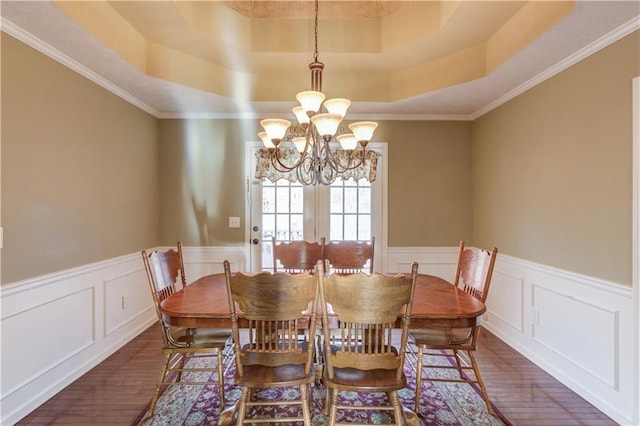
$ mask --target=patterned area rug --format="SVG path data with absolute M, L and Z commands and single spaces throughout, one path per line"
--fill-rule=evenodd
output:
M 474 386 L 464 383 L 423 382 L 419 417 L 421 425 L 474 426 L 480 425 L 507 426 L 511 425 L 494 405 L 495 417 L 489 414 L 478 389 Z M 145 426 L 177 426 L 216 425 L 221 411 L 219 406 L 216 387 L 207 386 L 172 386 L 161 394 L 153 417 L 144 423 Z M 355 410 L 338 412 L 338 421 L 378 424 L 392 423 L 392 417 L 386 412 L 366 414 Z M 413 369 L 415 357 L 408 353 L 405 369 L 408 382 L 407 387 L 398 393 L 403 405 L 413 410 L 415 393 L 415 375 Z M 320 383 L 312 386 L 313 410 L 313 426 L 327 425 L 327 417 L 322 414 L 325 396 L 325 388 Z M 298 390 L 291 388 L 265 390 L 257 393 L 255 398 L 267 400 L 290 400 L 298 398 Z M 364 402 L 379 401 L 381 406 L 387 403 L 385 394 L 363 394 L 342 392 L 341 396 L 350 405 L 358 406 Z M 233 383 L 233 367 L 227 374 L 228 378 L 225 390 L 227 407 L 237 401 L 241 393 L 240 388 Z M 280 416 L 292 416 L 287 410 L 300 408 L 278 407 L 263 410 L 257 414 L 266 418 L 276 418 Z M 146 415 L 146 408 L 132 425 L 137 425 Z M 436 362 L 447 362 L 446 357 L 434 357 Z M 195 359 L 189 362 L 203 362 Z

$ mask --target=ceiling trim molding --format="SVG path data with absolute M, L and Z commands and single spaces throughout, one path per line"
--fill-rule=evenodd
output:
M 389 121 L 473 121 L 472 115 L 464 114 L 349 114 L 349 120 L 366 120 Z M 291 119 L 291 114 L 279 113 L 268 113 L 263 113 L 160 113 L 156 118 L 163 119 L 254 119 L 277 118 Z
M 626 23 L 585 47 L 578 51 L 519 86 L 482 108 L 471 114 L 469 119 L 474 120 L 489 112 L 523 93 L 579 62 L 640 28 L 640 16 L 637 16 Z
M 0 30 L 10 35 L 75 72 L 81 75 L 121 98 L 155 117 L 159 116 L 160 112 L 151 107 L 129 93 L 73 59 L 16 25 L 2 17 L 0 19 Z

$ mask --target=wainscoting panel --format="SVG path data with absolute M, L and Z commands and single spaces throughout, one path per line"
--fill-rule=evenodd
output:
M 435 247 L 423 248 L 419 247 L 411 248 L 388 248 L 384 263 L 383 272 L 410 272 L 412 263 L 416 261 L 419 263 L 419 273 L 438 276 L 450 281 L 453 280 L 456 267 L 458 248 L 442 247 Z
M 61 272 L 5 285 L 0 288 L 2 344 L 2 374 L 0 388 L 1 424 L 14 424 L 61 390 L 112 354 L 154 323 L 156 316 L 140 252 L 132 254 Z M 246 262 L 244 248 L 184 247 L 186 274 L 189 282 L 203 275 L 223 271 L 222 262 L 227 259 L 231 262 L 233 271 L 243 269 Z
M 101 336 L 106 337 L 126 327 L 133 322 L 137 321 L 141 316 L 148 317 L 156 314 L 153 310 L 153 305 L 149 305 L 150 293 L 147 277 L 144 268 L 137 268 L 115 276 L 105 279 L 103 285 L 104 297 L 103 297 L 105 320 Z M 139 262 L 142 263 L 141 257 Z
M 211 274 L 224 272 L 224 268 L 223 264 L 224 260 L 229 260 L 232 272 L 248 270 L 248 254 L 243 247 L 183 247 L 183 252 L 185 267 L 185 275 L 192 281 L 200 277 Z
M 490 314 L 486 314 L 484 320 L 487 322 L 495 322 L 499 321 L 503 326 L 513 327 L 513 331 L 520 334 L 524 333 L 524 278 L 520 276 L 515 276 L 498 270 L 494 270 L 489 293 L 486 303 L 490 310 Z
M 140 253 L 129 255 L 59 273 L 7 285 L 0 288 L 2 340 L 1 424 L 13 424 L 110 355 L 155 322 L 156 318 Z M 496 264 L 483 325 L 489 330 L 619 423 L 633 424 L 633 300 L 631 288 L 499 254 Z M 419 261 L 419 272 L 452 280 L 457 257 L 457 247 L 391 248 L 383 254 L 383 272 L 409 272 L 412 262 Z M 185 267 L 189 282 L 207 274 L 223 272 L 222 263 L 228 259 L 234 271 L 247 269 L 248 255 L 243 247 L 184 247 Z M 23 330 L 38 330 L 39 338 L 25 342 Z
M 558 356 L 564 358 L 613 389 L 618 389 L 617 366 L 617 341 L 620 333 L 618 319 L 619 310 L 605 308 L 585 300 L 581 300 L 571 295 L 564 294 L 536 285 L 532 285 L 534 321 L 532 328 L 532 339 L 544 346 Z
M 95 324 L 91 309 L 94 299 L 94 288 L 87 288 L 25 310 L 8 317 L 4 317 L 2 323 L 2 368 L 2 396 L 13 394 L 40 376 L 69 360 L 75 355 L 95 344 L 94 334 Z M 24 361 L 10 368 L 6 360 L 20 359 L 28 353 L 28 362 Z M 47 321 L 41 321 L 44 316 Z
M 633 292 L 629 287 L 499 254 L 496 264 L 495 277 L 487 304 L 491 319 L 485 323 L 485 327 L 620 424 L 633 424 L 633 402 L 634 398 L 633 381 L 634 362 L 633 357 Z M 510 284 L 522 288 L 522 316 L 524 326 L 519 330 L 504 322 L 491 320 L 493 309 L 502 310 L 511 302 L 512 292 L 497 292 L 493 284 L 500 283 L 498 287 L 504 287 L 503 275 L 514 277 Z
M 632 288 L 515 258 L 499 253 L 495 267 L 483 322 L 483 326 L 622 425 L 633 424 L 633 403 L 634 399 L 633 380 L 634 363 L 633 356 L 633 295 Z M 451 281 L 455 270 L 457 248 L 388 248 L 386 271 L 407 271 L 412 261 L 417 260 L 420 265 L 419 272 L 440 276 Z

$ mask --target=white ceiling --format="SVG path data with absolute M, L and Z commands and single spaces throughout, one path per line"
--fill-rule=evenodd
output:
M 391 102 L 354 102 L 349 112 L 349 118 L 402 119 L 450 119 L 471 120 L 487 112 L 640 27 L 640 2 L 634 1 L 577 1 L 576 10 L 525 47 L 485 77 Z M 2 30 L 55 59 L 139 107 L 159 118 L 200 117 L 216 118 L 282 116 L 291 118 L 290 110 L 295 102 L 271 101 L 251 102 L 243 101 L 154 77 L 145 74 L 60 10 L 54 3 L 47 1 L 1 1 Z M 305 70 L 312 58 L 312 51 L 299 66 Z M 370 66 L 387 66 L 382 56 Z M 332 67 L 330 60 L 325 59 L 326 70 Z M 159 32 L 165 28 L 152 28 Z M 297 90 L 308 90 L 307 86 Z

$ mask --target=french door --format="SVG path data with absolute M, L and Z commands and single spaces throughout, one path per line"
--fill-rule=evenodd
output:
M 383 229 L 383 221 L 386 216 L 384 197 L 384 187 L 385 177 L 382 156 L 379 161 L 377 180 L 371 183 L 361 180 L 357 182 L 352 180 L 344 181 L 339 179 L 330 186 L 304 186 L 281 179 L 275 183 L 253 179 L 255 167 L 255 153 L 261 146 L 252 144 L 247 148 L 248 185 L 247 196 L 249 216 L 248 225 L 251 271 L 272 270 L 272 236 L 278 241 L 300 240 L 319 241 L 323 236 L 328 240 L 370 240 L 372 236 L 376 236 L 376 245 L 380 248 L 384 242 Z M 381 249 L 375 251 L 375 265 L 381 265 Z M 384 145 L 377 146 L 371 148 L 383 152 Z

